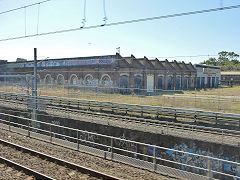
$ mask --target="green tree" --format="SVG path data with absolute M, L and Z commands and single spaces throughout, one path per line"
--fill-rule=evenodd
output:
M 222 51 L 218 53 L 218 57 L 219 56 L 217 59 L 212 57 L 202 63 L 203 64 L 210 65 L 221 66 L 221 69 L 225 71 L 227 71 L 240 70 L 240 66 L 239 55 L 233 52 Z

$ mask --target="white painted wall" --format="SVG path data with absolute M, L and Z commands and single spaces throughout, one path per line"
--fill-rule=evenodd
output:
M 152 75 L 147 75 L 147 92 L 153 92 L 154 88 L 154 76 Z

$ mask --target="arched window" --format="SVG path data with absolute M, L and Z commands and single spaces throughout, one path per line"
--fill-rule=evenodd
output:
M 164 77 L 162 76 L 158 76 L 158 82 L 157 86 L 158 84 L 157 88 L 160 89 L 164 89 Z
M 180 90 L 181 88 L 181 76 L 177 76 L 176 79 L 176 90 Z
M 142 83 L 142 76 L 138 75 L 137 74 L 134 78 L 134 92 L 136 93 L 140 93 L 143 86 Z
M 126 75 L 122 75 L 120 78 L 120 92 L 123 93 L 127 93 L 128 92 L 129 82 L 129 77 Z
M 168 87 L 167 85 L 168 89 L 169 90 L 173 90 L 173 77 L 172 76 L 168 76 Z
M 59 85 L 63 85 L 64 83 L 64 76 L 61 74 L 60 73 L 57 77 L 57 84 Z
M 138 75 L 134 77 L 134 88 L 136 88 L 141 89 L 142 87 L 142 76 Z
M 189 85 L 188 87 L 189 83 L 189 77 L 185 76 L 184 79 L 184 89 L 188 89 Z
M 85 76 L 85 81 L 84 79 L 85 82 L 86 87 L 87 86 L 91 86 L 94 85 L 93 78 L 93 76 L 89 74 Z
M 110 76 L 106 74 L 107 75 L 103 75 L 101 79 L 101 83 L 104 87 L 108 87 L 112 86 L 112 82 Z
M 78 79 L 77 75 L 73 74 L 70 76 L 70 84 L 73 85 L 77 85 L 77 81 Z
M 45 84 L 51 84 L 52 82 L 52 78 L 50 74 L 47 74 L 45 77 Z

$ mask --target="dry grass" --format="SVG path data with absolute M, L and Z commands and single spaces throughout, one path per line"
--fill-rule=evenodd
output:
M 128 95 L 116 94 L 107 94 L 101 93 L 94 91 L 86 91 L 70 89 L 51 87 L 40 87 L 38 93 L 40 95 L 63 97 L 82 99 L 89 100 L 104 101 L 120 103 L 133 104 L 171 107 L 191 109 L 196 109 L 210 111 L 230 113 L 235 113 L 240 114 L 240 87 L 224 88 L 212 89 L 196 91 L 183 91 L 183 94 L 168 95 L 146 96 L 139 96 L 135 94 Z M 15 92 L 23 93 L 24 91 L 15 87 L 1 87 L 0 91 Z

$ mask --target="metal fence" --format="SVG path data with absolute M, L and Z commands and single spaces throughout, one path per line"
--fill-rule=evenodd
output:
M 78 109 L 98 111 L 105 111 L 111 113 L 118 113 L 138 117 L 142 117 L 154 119 L 169 118 L 176 122 L 177 121 L 181 121 L 185 122 L 186 121 L 192 123 L 199 124 L 203 123 L 213 127 L 219 126 L 223 128 L 230 128 L 239 130 L 240 126 L 240 114 L 220 113 L 206 111 L 192 110 L 176 108 L 169 108 L 157 106 L 152 106 L 134 105 L 117 103 L 98 101 L 81 100 L 77 99 L 64 98 L 45 96 L 39 96 L 37 100 L 44 100 L 44 101 L 48 107 L 67 107 L 71 109 Z M 27 101 L 30 97 L 22 94 L 6 93 L 0 92 L 0 98 L 5 99 L 11 100 Z
M 95 116 L 95 113 L 90 111 L 84 111 L 76 109 L 62 108 L 63 107 L 46 106 L 46 109 L 39 109 L 38 113 L 35 113 L 37 117 L 39 117 L 42 119 L 50 119 L 55 122 L 54 118 L 60 118 L 58 119 L 66 118 L 70 120 L 78 120 L 83 121 L 100 124 L 110 124 L 114 127 L 115 122 L 118 126 L 122 121 L 124 129 L 127 121 L 136 123 L 139 126 L 134 126 L 128 127 L 134 130 L 138 130 L 142 127 L 146 130 L 144 127 L 148 127 L 151 128 L 149 132 L 160 133 L 164 135 L 170 135 L 178 137 L 194 139 L 207 142 L 211 142 L 224 145 L 240 146 L 240 131 L 232 130 L 195 125 L 164 121 L 130 117 L 126 116 L 106 114 L 103 114 L 104 118 L 98 115 L 99 118 L 93 120 L 92 116 Z M 17 102 L 13 100 L 1 100 L 0 98 L 1 106 L 8 108 L 11 107 L 11 109 L 4 109 L 3 112 L 10 114 L 17 114 L 28 118 L 32 118 L 32 111 L 29 112 L 29 105 L 25 102 L 21 101 Z M 84 119 L 80 116 L 84 112 Z M 17 110 L 13 110 L 14 107 Z
M 102 83 L 84 84 L 76 84 L 76 85 L 69 81 L 63 84 L 53 83 L 38 82 L 38 94 L 42 96 L 57 96 L 84 99 L 90 100 L 105 101 L 109 101 L 113 102 L 134 104 L 147 105 L 153 105 L 171 107 L 187 108 L 203 110 L 208 110 L 221 112 L 226 113 L 235 113 L 239 114 L 240 101 L 234 101 L 237 99 L 237 95 L 233 96 L 233 94 L 229 95 L 234 97 L 227 98 L 224 90 L 228 88 L 217 88 L 213 90 L 211 98 L 206 97 L 208 96 L 207 90 L 200 93 L 197 89 L 186 90 L 182 89 L 178 90 L 171 89 L 167 90 L 159 89 L 155 87 L 151 89 L 145 89 L 138 87 L 118 87 L 111 85 L 105 87 Z M 31 94 L 33 83 L 30 79 L 26 78 L 14 77 L 16 78 L 8 78 L 4 80 L 0 81 L 0 91 L 22 93 Z M 204 97 L 200 97 L 199 94 L 205 94 Z M 184 94 L 187 92 L 187 95 Z
M 2 128 L 35 138 L 40 139 L 53 143 L 60 144 L 96 155 L 108 159 L 119 161 L 153 171 L 169 174 L 180 177 L 190 179 L 205 179 L 209 178 L 226 179 L 236 179 L 240 178 L 240 170 L 239 172 L 240 163 L 208 156 L 163 147 L 114 137 L 66 127 L 54 124 L 34 120 L 26 118 L 3 113 L 0 113 L 0 122 Z M 234 171 L 227 171 L 226 166 L 236 170 Z M 196 163 L 201 162 L 203 163 Z
M 202 95 L 196 94 L 193 90 L 192 94 L 188 94 L 168 95 L 163 95 L 163 106 L 174 107 L 182 107 L 194 109 L 206 109 L 217 112 L 232 113 L 240 114 L 240 108 L 239 110 L 240 102 L 240 98 L 237 96 L 224 96 L 216 95 L 218 96 L 210 95 Z

